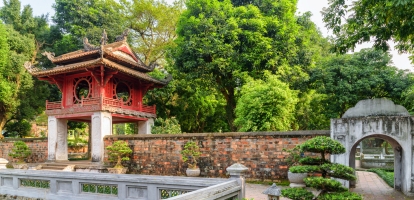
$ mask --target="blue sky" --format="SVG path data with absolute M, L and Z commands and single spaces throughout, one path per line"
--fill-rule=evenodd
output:
M 327 36 L 331 34 L 324 26 L 322 21 L 322 17 L 320 12 L 322 8 L 328 6 L 328 0 L 298 0 L 298 12 L 304 12 L 309 11 L 313 13 L 312 20 L 320 29 L 324 36 Z M 30 4 L 33 9 L 34 15 L 39 15 L 49 13 L 50 17 L 54 15 L 54 11 L 52 7 L 54 0 L 21 0 L 22 5 L 26 5 Z M 407 54 L 400 54 L 396 51 L 391 51 L 393 58 L 393 62 L 395 66 L 401 69 L 409 69 L 414 72 L 412 65 L 411 65 Z M 358 51 L 362 48 L 368 48 L 373 45 L 369 43 L 365 43 L 357 46 L 356 51 Z M 3 6 L 3 1 L 0 1 L 0 6 Z M 167 0 L 168 2 L 173 0 Z

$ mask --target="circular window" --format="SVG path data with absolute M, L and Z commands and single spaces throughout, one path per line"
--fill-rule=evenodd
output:
M 89 96 L 90 90 L 90 86 L 88 81 L 84 79 L 82 79 L 78 81 L 75 87 L 75 94 L 77 99 L 79 100 L 83 98 L 87 98 Z
M 116 86 L 116 93 L 117 99 L 122 100 L 124 102 L 128 102 L 130 98 L 130 89 L 127 84 L 126 84 L 123 82 L 119 82 Z

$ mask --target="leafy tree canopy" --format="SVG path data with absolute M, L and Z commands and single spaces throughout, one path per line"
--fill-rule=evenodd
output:
M 329 29 L 332 29 L 337 38 L 335 42 L 337 51 L 344 53 L 351 49 L 354 49 L 356 44 L 364 42 L 373 41 L 375 47 L 385 51 L 389 50 L 388 41 L 392 40 L 397 43 L 396 48 L 401 52 L 405 52 L 414 53 L 414 20 L 412 17 L 412 8 L 414 5 L 413 1 L 400 0 L 390 1 L 360 0 L 353 1 L 349 0 L 329 0 L 329 6 L 323 12 L 323 19 Z
M 22 10 L 20 0 L 4 0 L 4 6 L 0 8 L 0 18 L 6 26 L 8 34 L 5 38 L 8 38 L 8 45 L 3 47 L 9 47 L 9 62 L 0 71 L 0 77 L 3 76 L 0 81 L 3 86 L 4 91 L 8 91 L 8 97 L 3 98 L 0 101 L 4 101 L 6 106 L 3 108 L 5 117 L 0 117 L 0 130 L 4 127 L 2 119 L 6 119 L 7 127 L 11 135 L 17 135 L 15 130 L 19 130 L 18 136 L 24 136 L 29 134 L 29 121 L 33 120 L 35 115 L 41 113 L 44 109 L 44 101 L 49 95 L 52 88 L 49 84 L 36 80 L 32 80 L 32 78 L 26 71 L 23 66 L 24 61 L 30 61 L 33 63 L 39 63 L 43 67 L 47 67 L 40 58 L 40 52 L 45 48 L 49 47 L 53 40 L 52 33 L 47 22 L 47 16 L 43 15 L 39 17 L 34 17 L 30 6 L 24 6 Z M 6 89 L 7 85 L 10 89 Z
M 144 63 L 149 64 L 153 62 L 158 62 L 165 65 L 164 61 L 165 53 L 167 48 L 175 45 L 173 41 L 176 37 L 176 27 L 179 16 L 184 9 L 182 2 L 174 2 L 173 6 L 164 1 L 154 0 L 120 0 L 121 7 L 123 7 L 125 19 L 125 26 L 131 29 L 129 34 L 131 43 L 133 46 L 135 51 L 139 53 Z
M 307 74 L 310 66 L 315 64 L 315 56 L 322 48 L 310 48 L 313 45 L 322 43 L 319 33 L 309 18 L 309 13 L 299 17 L 295 17 L 296 1 L 265 1 L 258 6 L 253 2 L 233 3 L 227 0 L 223 1 L 213 0 L 191 0 L 186 2 L 187 10 L 181 15 L 177 29 L 178 37 L 176 41 L 177 47 L 172 52 L 173 63 L 178 70 L 195 78 L 201 78 L 211 83 L 221 92 L 226 101 L 226 117 L 231 130 L 236 130 L 233 124 L 237 98 L 235 94 L 235 88 L 240 87 L 244 84 L 240 75 L 245 72 L 253 78 L 262 78 L 264 69 L 280 75 L 282 81 L 289 82 L 293 88 L 300 88 L 309 78 Z
M 342 116 L 349 108 L 353 106 L 359 101 L 365 99 L 386 97 L 398 104 L 402 104 L 401 97 L 402 93 L 408 89 L 412 85 L 414 80 L 411 73 L 398 69 L 390 65 L 391 58 L 389 53 L 373 49 L 365 49 L 355 53 L 328 57 L 322 61 L 319 68 L 312 73 L 312 78 L 315 82 L 314 88 L 317 88 L 318 92 L 327 96 L 323 102 L 326 108 L 324 114 L 330 118 L 337 118 Z
M 0 130 L 1 132 L 5 125 L 10 120 L 12 120 L 17 111 L 17 108 L 20 106 L 22 99 L 20 98 L 21 92 L 31 88 L 33 84 L 31 76 L 26 71 L 23 65 L 24 62 L 31 59 L 32 54 L 34 50 L 34 41 L 32 36 L 24 36 L 20 34 L 11 27 L 10 26 L 6 26 L 0 23 L 0 53 L 3 54 L 0 58 Z
M 123 18 L 120 4 L 113 0 L 81 0 L 77 1 L 67 0 L 56 0 L 53 6 L 55 10 L 55 15 L 52 17 L 53 21 L 59 29 L 62 35 L 68 34 L 72 37 L 71 42 L 75 42 L 81 47 L 83 37 L 87 37 L 91 43 L 99 44 L 102 34 L 104 28 L 108 35 L 108 40 L 113 41 L 116 36 L 123 32 L 125 27 L 125 19 Z
M 264 80 L 259 79 L 255 80 L 250 79 L 241 89 L 241 95 L 238 101 L 238 104 L 235 111 L 237 117 L 234 123 L 239 127 L 239 131 L 281 131 L 291 130 L 291 126 L 294 120 L 295 105 L 298 101 L 297 94 L 299 92 L 289 89 L 288 85 L 280 81 L 276 75 L 273 75 L 266 71 Z
M 165 87 L 148 91 L 145 97 L 146 104 L 157 104 L 157 116 L 167 120 L 174 117 L 179 123 L 183 132 L 191 133 L 198 132 L 212 132 L 229 131 L 225 118 L 221 117 L 226 114 L 224 109 L 225 101 L 220 93 L 213 87 L 206 86 L 205 80 L 200 78 L 192 79 L 187 74 L 179 72 L 173 68 L 167 66 L 167 70 L 172 74 L 173 80 Z

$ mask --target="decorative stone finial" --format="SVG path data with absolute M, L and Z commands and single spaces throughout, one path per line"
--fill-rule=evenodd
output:
M 7 159 L 1 158 L 0 159 L 0 169 L 7 169 L 7 167 L 6 166 L 9 161 L 5 160 Z
M 237 163 L 236 163 L 232 165 L 226 169 L 227 171 L 228 172 L 229 172 L 231 176 L 240 176 L 244 174 L 248 169 L 248 168 L 241 164 Z

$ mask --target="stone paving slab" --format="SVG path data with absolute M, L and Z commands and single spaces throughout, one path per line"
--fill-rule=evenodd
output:
M 358 178 L 356 183 L 356 187 L 351 189 L 352 192 L 355 192 L 363 195 L 364 200 L 403 200 L 414 199 L 414 197 L 409 197 L 405 196 L 402 192 L 394 190 L 393 188 L 387 185 L 383 179 L 382 179 L 376 174 L 372 172 L 360 171 L 355 171 Z
M 387 185 L 378 175 L 372 172 L 358 171 L 357 170 L 356 174 L 358 178 L 356 184 L 356 188 L 352 188 L 351 191 L 358 193 L 362 195 L 364 200 L 405 200 L 414 199 L 414 197 L 407 197 L 402 192 L 396 191 L 392 188 Z M 249 199 L 260 200 L 267 200 L 267 196 L 261 193 L 269 187 L 269 185 L 251 184 L 246 184 L 246 199 L 251 200 Z M 288 200 L 288 198 L 279 198 L 283 200 Z M 286 188 L 285 186 L 280 188 Z

